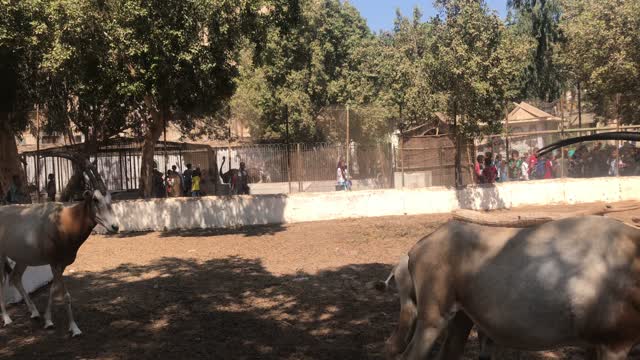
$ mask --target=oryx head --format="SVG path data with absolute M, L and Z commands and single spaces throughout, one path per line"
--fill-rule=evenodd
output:
M 84 198 L 88 205 L 90 218 L 96 223 L 102 225 L 109 233 L 116 233 L 120 230 L 112 206 L 111 196 L 107 191 L 104 195 L 100 190 L 86 190 L 84 193 Z
M 88 189 L 84 193 L 84 199 L 89 208 L 89 215 L 94 222 L 101 225 L 110 233 L 116 233 L 120 230 L 112 206 L 112 201 L 110 193 L 108 192 L 100 175 L 93 164 L 87 162 L 83 175 L 85 180 L 85 184 Z

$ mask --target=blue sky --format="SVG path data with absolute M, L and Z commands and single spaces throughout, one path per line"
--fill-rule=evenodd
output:
M 427 19 L 436 14 L 436 10 L 434 9 L 432 0 L 349 0 L 349 2 L 356 7 L 367 21 L 370 28 L 374 31 L 385 30 L 389 30 L 393 28 L 393 21 L 395 17 L 395 11 L 399 8 L 404 16 L 411 16 L 414 6 L 418 6 L 423 11 L 423 19 Z M 489 7 L 498 11 L 501 17 L 505 18 L 506 12 L 506 0 L 487 0 Z

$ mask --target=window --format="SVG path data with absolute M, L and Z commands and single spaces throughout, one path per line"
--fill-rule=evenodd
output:
M 41 143 L 44 144 L 54 144 L 58 142 L 59 136 L 55 135 L 46 135 L 41 137 Z

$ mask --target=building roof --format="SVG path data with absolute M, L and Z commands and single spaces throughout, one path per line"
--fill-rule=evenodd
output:
M 525 102 L 518 103 L 520 104 L 515 104 L 516 106 L 508 115 L 509 123 L 522 123 L 542 121 L 551 121 L 560 122 L 561 119 L 538 108 Z

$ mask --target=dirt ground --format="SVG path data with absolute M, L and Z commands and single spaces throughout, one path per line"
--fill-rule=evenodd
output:
M 70 339 L 66 331 L 67 325 L 65 307 L 59 302 L 54 311 L 55 330 L 43 330 L 42 320 L 30 320 L 25 304 L 12 305 L 9 310 L 14 322 L 10 327 L 0 328 L 0 358 L 26 359 L 382 359 L 383 343 L 395 327 L 399 306 L 395 293 L 381 294 L 368 287 L 372 282 L 386 277 L 393 263 L 418 240 L 449 219 L 448 214 L 357 219 L 274 226 L 250 227 L 232 230 L 136 233 L 114 236 L 91 236 L 80 250 L 76 262 L 65 271 L 66 283 L 72 295 L 76 319 L 84 334 L 81 338 Z M 524 353 L 502 350 L 499 359 L 582 359 L 578 350 L 564 349 L 556 352 Z M 473 334 L 466 348 L 465 359 L 476 359 L 478 344 Z M 44 311 L 48 290 L 43 288 L 33 297 L 40 310 Z M 532 211 L 566 211 L 569 207 L 528 208 Z M 640 214 L 627 212 L 616 215 L 627 219 Z

